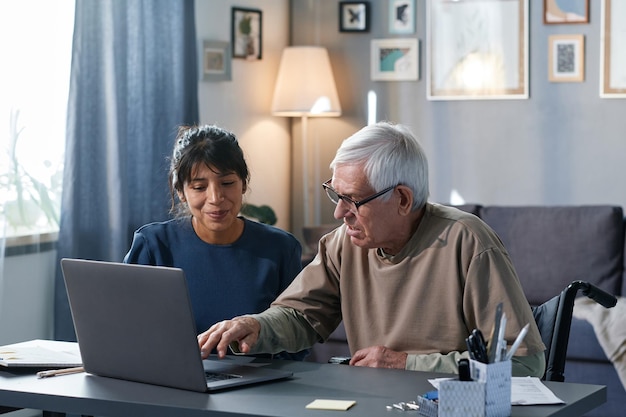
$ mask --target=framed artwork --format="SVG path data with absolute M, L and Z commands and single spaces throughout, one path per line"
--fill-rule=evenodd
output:
M 389 32 L 393 34 L 411 34 L 415 32 L 415 0 L 389 0 Z
M 232 7 L 231 26 L 232 57 L 236 58 L 242 58 L 250 60 L 257 60 L 262 59 L 262 10 Z
M 463 2 L 451 2 L 447 0 L 427 0 L 427 99 L 432 100 L 507 99 L 528 99 L 528 0 L 517 0 L 505 1 L 491 0 Z
M 543 15 L 545 24 L 572 24 L 589 23 L 589 0 L 544 0 Z
M 602 7 L 601 52 L 600 96 L 606 98 L 626 98 L 626 53 L 626 28 L 623 23 L 626 22 L 626 1 L 620 0 L 603 0 Z
M 228 42 L 208 41 L 203 41 L 202 56 L 202 73 L 204 81 L 231 81 L 231 66 L 230 45 Z
M 400 39 L 391 38 L 389 39 L 375 39 L 371 41 L 371 79 L 375 81 L 401 81 L 406 80 L 410 81 L 419 79 L 419 44 L 418 39 L 414 38 Z
M 549 81 L 554 82 L 582 82 L 584 79 L 584 35 L 551 35 L 549 38 Z
M 339 32 L 368 32 L 370 24 L 370 7 L 369 2 L 360 1 L 341 1 L 339 4 Z

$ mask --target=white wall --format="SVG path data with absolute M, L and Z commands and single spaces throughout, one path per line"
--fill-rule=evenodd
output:
M 255 204 L 268 204 L 275 210 L 278 218 L 277 226 L 287 230 L 291 229 L 290 219 L 291 155 L 290 119 L 271 116 L 270 109 L 274 85 L 283 48 L 289 44 L 289 0 L 264 1 L 260 0 L 195 0 L 196 28 L 199 48 L 203 40 L 222 41 L 230 42 L 231 32 L 231 6 L 262 10 L 262 60 L 251 61 L 239 58 L 232 60 L 231 81 L 213 82 L 199 81 L 200 123 L 214 123 L 230 130 L 236 134 L 244 151 L 251 173 L 250 189 L 245 200 Z
M 388 32 L 388 2 L 371 1 L 371 30 L 366 33 L 341 33 L 338 29 L 338 1 L 318 0 L 292 0 L 292 40 L 295 45 L 313 44 L 325 46 L 329 49 L 344 115 L 337 120 L 321 120 L 318 127 L 323 133 L 321 170 L 327 170 L 328 162 L 343 139 L 367 123 L 367 91 L 374 90 L 378 96 L 378 118 L 409 125 L 420 138 L 429 158 L 431 201 L 448 202 L 451 191 L 455 188 L 470 203 L 509 205 L 565 205 L 610 204 L 626 207 L 626 190 L 622 185 L 626 160 L 626 99 L 600 99 L 599 94 L 601 22 L 601 1 L 590 1 L 590 24 L 544 25 L 542 17 L 542 2 L 529 0 L 529 75 L 530 99 L 524 100 L 427 101 L 426 96 L 427 74 L 426 1 L 416 0 L 416 32 L 411 35 L 393 35 Z M 421 78 L 417 81 L 387 82 L 370 80 L 370 40 L 406 36 L 420 39 Z M 585 38 L 585 81 L 578 83 L 553 83 L 548 80 L 548 37 L 555 34 L 583 34 Z M 332 207 L 323 201 L 323 221 L 332 220 Z M 299 202 L 294 196 L 294 211 Z
M 51 339 L 53 335 L 53 321 L 54 279 L 56 259 L 56 250 L 51 250 L 34 254 L 10 256 L 4 259 L 4 270 L 0 272 L 0 345 L 35 339 Z

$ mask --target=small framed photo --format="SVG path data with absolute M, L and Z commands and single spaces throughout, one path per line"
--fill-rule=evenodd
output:
M 393 34 L 411 34 L 415 32 L 415 0 L 389 0 L 389 32 Z
M 574 24 L 589 23 L 589 0 L 570 0 L 564 1 L 544 0 L 543 12 L 544 20 L 544 24 Z
M 554 82 L 582 82 L 584 79 L 584 35 L 551 35 L 549 38 L 549 81 Z
M 389 39 L 375 39 L 371 41 L 371 79 L 375 81 L 411 81 L 419 79 L 419 43 L 417 38 L 391 38 Z
M 258 60 L 262 59 L 262 10 L 232 7 L 231 28 L 232 56 L 235 58 L 242 58 L 250 60 Z
M 339 4 L 339 32 L 368 32 L 370 27 L 370 7 L 369 2 L 360 1 L 341 1 Z
M 231 67 L 230 44 L 227 42 L 211 41 L 203 40 L 202 55 L 202 73 L 204 81 L 231 81 Z

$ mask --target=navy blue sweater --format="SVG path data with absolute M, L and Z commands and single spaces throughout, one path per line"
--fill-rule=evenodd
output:
M 294 236 L 280 229 L 245 219 L 244 232 L 236 242 L 226 245 L 213 245 L 202 241 L 193 230 L 191 217 L 144 225 L 135 232 L 131 247 L 123 262 L 182 268 L 185 272 L 198 333 L 203 332 L 216 322 L 240 315 L 262 312 L 286 288 L 301 270 L 301 245 Z

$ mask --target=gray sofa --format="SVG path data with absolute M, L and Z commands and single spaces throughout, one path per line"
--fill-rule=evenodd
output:
M 622 208 L 615 206 L 485 206 L 468 204 L 456 207 L 480 217 L 495 230 L 508 250 L 516 268 L 526 295 L 531 305 L 538 305 L 558 294 L 573 280 L 587 281 L 617 296 L 626 296 L 625 253 L 625 222 Z M 585 415 L 602 417 L 625 416 L 626 392 L 613 365 L 605 355 L 590 324 L 586 321 L 573 318 L 565 372 L 565 381 L 607 385 L 607 403 Z M 332 356 L 350 356 L 343 327 L 341 325 L 325 343 L 316 344 L 307 360 L 325 362 Z

